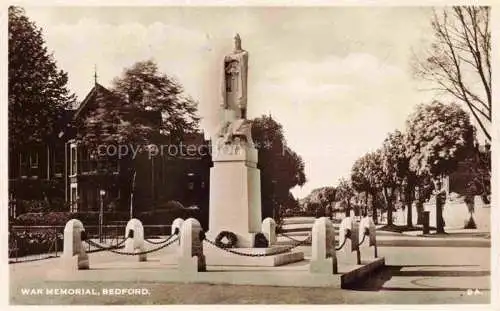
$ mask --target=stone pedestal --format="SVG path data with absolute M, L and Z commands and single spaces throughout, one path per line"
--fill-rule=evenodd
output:
M 376 228 L 373 222 L 372 218 L 367 216 L 367 217 L 362 218 L 359 224 L 359 243 L 360 243 L 359 248 L 360 254 L 362 259 L 372 259 L 377 258 L 378 254 L 377 255 L 376 234 Z
M 277 239 L 276 234 L 276 223 L 274 219 L 267 217 L 269 218 L 264 219 L 262 223 L 262 232 L 266 237 L 269 243 L 269 246 L 276 244 Z
M 337 253 L 338 261 L 347 264 L 361 264 L 361 260 L 360 256 L 358 243 L 359 233 L 359 224 L 354 221 L 351 217 L 345 217 L 341 222 L 339 228 L 339 232 L 338 236 L 339 246 L 343 246 Z
M 318 218 L 313 225 L 312 232 L 312 252 L 309 270 L 312 273 L 335 274 L 338 272 L 337 261 L 335 247 L 335 230 L 331 221 L 327 217 Z
M 171 229 L 171 235 L 173 235 L 177 232 L 178 235 L 180 235 L 180 231 L 184 222 L 185 221 L 181 218 L 177 218 L 172 222 Z
M 70 269 L 84 270 L 89 269 L 89 259 L 82 244 L 82 235 L 85 231 L 82 222 L 76 219 L 70 219 L 66 224 L 64 230 L 63 250 L 63 254 L 61 258 L 63 267 Z
M 141 252 L 145 251 L 144 230 L 142 223 L 137 219 L 134 218 L 129 220 L 126 226 L 125 233 L 125 237 L 127 238 L 125 242 L 125 246 L 124 250 L 127 252 Z M 147 261 L 147 254 L 138 254 L 138 260 L 142 262 L 143 261 Z
M 203 244 L 199 234 L 203 231 L 200 224 L 196 219 L 190 218 L 183 223 L 180 235 L 181 237 L 178 260 L 178 269 L 183 273 L 194 273 L 204 271 L 206 271 L 206 263 L 203 251 Z
M 238 239 L 237 247 L 253 247 L 254 235 L 261 231 L 261 202 L 260 179 L 260 172 L 257 166 L 257 149 L 245 145 L 229 144 L 219 148 L 213 148 L 214 152 L 212 158 L 214 165 L 211 169 L 210 176 L 210 201 L 209 230 L 206 236 L 213 241 L 221 231 L 229 231 L 235 233 Z

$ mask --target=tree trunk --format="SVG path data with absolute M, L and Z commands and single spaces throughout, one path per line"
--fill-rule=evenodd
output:
M 377 209 L 377 203 L 378 203 L 376 198 L 376 194 L 374 193 L 371 194 L 372 198 L 372 218 L 374 223 L 377 224 L 378 224 Z
M 407 225 L 408 227 L 412 227 L 413 226 L 412 215 L 412 185 L 409 183 L 408 183 L 406 191 L 406 195 L 407 213 Z
M 387 207 L 387 223 L 388 225 L 392 225 L 393 224 L 393 220 L 392 201 L 392 193 L 395 191 L 391 191 L 391 196 L 389 196 L 387 189 L 388 188 L 384 188 L 384 196 L 386 197 Z
M 368 212 L 368 191 L 365 191 L 365 200 L 364 213 L 366 217 L 368 215 L 367 210 Z
M 130 212 L 129 210 L 130 215 L 130 219 L 134 218 L 134 197 L 135 186 L 136 178 L 136 173 L 134 169 L 132 180 L 132 183 L 130 195 Z
M 423 216 L 424 208 L 422 199 L 420 199 L 416 201 L 417 215 L 417 224 L 422 225 L 423 223 Z
M 437 203 L 436 204 L 436 233 L 445 233 L 444 228 L 443 209 L 443 204 Z
M 446 197 L 446 193 L 443 194 L 442 189 L 439 189 L 439 193 L 436 196 L 436 233 L 445 233 L 444 228 L 445 225 L 443 215 L 443 208 L 447 198 Z M 442 176 L 441 179 L 442 181 Z

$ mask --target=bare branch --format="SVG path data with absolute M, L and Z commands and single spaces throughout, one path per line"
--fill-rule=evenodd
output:
M 434 41 L 427 53 L 426 59 L 417 62 L 418 67 L 414 67 L 416 71 L 416 76 L 424 80 L 431 81 L 438 85 L 433 91 L 445 91 L 460 100 L 466 103 L 477 122 L 488 138 L 490 137 L 484 125 L 483 120 L 491 122 L 491 77 L 490 54 L 491 47 L 490 42 L 489 7 L 474 7 L 453 7 L 452 10 L 445 9 L 439 14 L 434 9 L 431 25 L 434 32 Z M 486 95 L 486 99 L 477 93 L 475 81 L 469 81 L 477 77 Z

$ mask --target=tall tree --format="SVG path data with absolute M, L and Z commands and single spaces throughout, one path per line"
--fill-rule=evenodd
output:
M 467 105 L 488 140 L 492 140 L 490 134 L 492 100 L 491 93 L 492 87 L 491 80 L 491 42 L 490 7 L 470 6 L 457 6 L 450 8 L 446 8 L 439 12 L 435 10 L 432 22 L 432 28 L 434 32 L 434 40 L 429 49 L 414 64 L 415 73 L 418 77 L 432 82 L 437 85 L 437 89 L 448 93 Z
M 152 150 L 148 148 L 158 148 L 157 144 L 169 143 L 176 144 L 182 141 L 184 135 L 198 130 L 197 103 L 185 94 L 180 84 L 165 74 L 159 72 L 156 64 L 151 61 L 141 61 L 124 70 L 122 75 L 114 80 L 113 89 L 109 91 L 98 84 L 95 86 L 96 94 L 96 106 L 89 110 L 85 116 L 77 120 L 78 139 L 82 144 L 95 153 L 99 145 L 113 145 L 117 148 L 125 145 L 128 149 L 128 154 L 120 160 L 121 183 L 123 192 L 133 195 L 136 175 L 136 160 L 145 158 L 148 151 L 152 154 L 158 154 L 158 150 Z M 113 165 L 117 159 L 110 159 L 103 155 L 99 161 L 103 178 L 115 169 L 107 164 Z M 137 159 L 132 159 L 132 148 L 140 151 Z M 124 194 L 123 198 L 130 197 Z
M 296 186 L 302 186 L 306 181 L 304 162 L 299 155 L 288 147 L 284 136 L 282 126 L 270 116 L 264 115 L 260 117 L 252 120 L 252 137 L 259 151 L 259 162 L 258 164 L 261 174 L 262 217 L 274 217 L 278 218 L 280 207 L 289 202 L 289 190 Z
M 75 97 L 67 88 L 68 77 L 64 71 L 58 69 L 53 56 L 48 51 L 40 28 L 26 16 L 25 12 L 22 8 L 11 6 L 8 10 L 8 95 L 9 149 L 14 149 L 24 145 L 46 141 L 54 132 L 55 128 L 64 115 L 65 110 L 73 105 Z
M 170 138 L 171 142 L 179 142 L 185 134 L 199 131 L 199 118 L 197 114 L 197 102 L 185 94 L 181 85 L 172 78 L 160 72 L 156 64 L 152 60 L 138 62 L 130 67 L 125 69 L 121 76 L 114 79 L 111 92 L 97 84 L 97 107 L 89 111 L 85 119 L 81 120 L 79 128 L 80 137 L 84 143 L 92 145 L 105 144 L 132 144 L 143 146 L 157 142 L 161 134 Z
M 350 181 L 346 179 L 342 178 L 341 178 L 338 183 L 336 190 L 336 200 L 342 202 L 345 206 L 345 213 L 346 217 L 349 216 L 351 208 L 351 200 L 354 196 L 355 194 Z
M 352 167 L 351 178 L 354 189 L 360 192 L 365 192 L 365 197 L 366 209 L 368 205 L 368 194 L 372 198 L 371 202 L 372 208 L 372 216 L 375 223 L 378 223 L 377 214 L 377 192 L 382 189 L 383 175 L 381 150 L 376 150 L 378 151 L 368 153 L 357 160 Z
M 317 188 L 312 190 L 310 194 L 305 198 L 305 202 L 308 206 L 312 206 L 317 207 L 318 210 L 316 210 L 317 217 L 324 216 L 330 217 L 335 203 L 336 197 L 336 189 L 333 187 L 323 187 Z
M 456 104 L 445 104 L 435 101 L 429 104 L 420 104 L 416 109 L 409 117 L 406 123 L 407 127 L 405 138 L 406 151 L 409 158 L 409 169 L 414 172 L 418 176 L 431 176 L 437 179 L 449 174 L 455 170 L 459 161 L 465 158 L 473 146 L 475 131 L 472 125 L 468 114 Z M 437 208 L 436 216 L 438 221 L 435 223 L 440 224 L 442 217 L 442 208 Z M 444 232 L 444 228 L 437 225 L 438 232 Z
M 384 140 L 381 152 L 382 160 L 382 172 L 383 170 L 382 181 L 383 193 L 387 206 L 387 220 L 389 225 L 393 225 L 393 209 L 396 196 L 396 191 L 401 184 L 402 179 L 400 178 L 406 173 L 402 170 L 406 169 L 405 160 L 406 162 L 404 139 L 403 134 L 397 130 L 392 133 L 389 133 L 385 140 Z
M 112 90 L 125 101 L 137 109 L 156 112 L 161 114 L 163 122 L 161 122 L 160 127 L 161 132 L 175 140 L 181 139 L 184 134 L 194 132 L 199 129 L 198 103 L 185 93 L 180 83 L 173 78 L 159 71 L 157 64 L 151 60 L 138 62 L 126 69 L 120 77 L 114 80 Z M 135 129 L 128 126 L 128 129 Z

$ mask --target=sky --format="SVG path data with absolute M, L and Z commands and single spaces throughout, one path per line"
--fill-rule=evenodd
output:
M 422 85 L 413 78 L 410 65 L 413 51 L 417 52 L 429 41 L 431 8 L 427 7 L 286 7 L 133 7 L 26 7 L 26 13 L 43 31 L 48 49 L 52 51 L 59 67 L 69 73 L 69 89 L 82 100 L 93 86 L 95 66 L 99 83 L 106 86 L 126 68 L 138 61 L 153 59 L 162 71 L 178 80 L 184 87 L 186 92 L 199 102 L 199 112 L 202 118 L 201 126 L 208 138 L 220 122 L 220 85 L 222 73 L 221 63 L 224 55 L 232 51 L 234 34 L 239 33 L 242 39 L 242 47 L 249 52 L 248 118 L 269 114 L 282 125 L 288 145 L 304 158 L 307 183 L 291 190 L 296 197 L 305 197 L 314 187 L 335 186 L 341 177 L 348 177 L 354 161 L 367 152 L 379 148 L 388 132 L 403 128 L 407 116 L 418 103 L 430 101 L 435 94 L 421 90 Z

